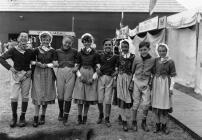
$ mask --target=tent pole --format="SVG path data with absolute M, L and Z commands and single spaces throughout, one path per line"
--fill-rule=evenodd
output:
M 198 48 L 199 42 L 198 44 L 199 34 L 199 24 L 201 24 L 197 22 L 196 25 L 196 62 L 197 64 L 198 54 Z

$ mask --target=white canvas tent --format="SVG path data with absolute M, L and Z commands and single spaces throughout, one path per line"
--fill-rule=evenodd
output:
M 167 25 L 166 42 L 169 46 L 170 48 L 170 55 L 174 60 L 176 65 L 177 73 L 176 81 L 183 85 L 195 88 L 195 92 L 202 94 L 202 26 L 201 15 L 201 11 L 197 10 L 194 10 L 190 11 L 186 11 L 167 17 Z

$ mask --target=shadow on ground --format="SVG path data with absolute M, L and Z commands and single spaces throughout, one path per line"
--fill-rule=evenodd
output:
M 0 133 L 0 140 L 90 140 L 93 134 L 93 129 L 59 129 L 61 130 L 47 131 L 49 130 L 37 132 L 31 134 L 23 135 L 25 136 L 15 137 L 9 136 L 8 134 L 4 133 Z

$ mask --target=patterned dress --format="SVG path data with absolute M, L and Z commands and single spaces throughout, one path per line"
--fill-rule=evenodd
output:
M 33 75 L 32 87 L 31 91 L 31 95 L 33 102 L 34 105 L 42 105 L 51 104 L 55 102 L 56 94 L 55 81 L 56 79 L 55 74 L 53 70 L 53 68 L 43 68 L 36 66 L 35 67 Z M 51 48 L 43 53 L 42 52 L 39 47 L 34 51 L 36 56 L 36 61 L 40 62 L 43 64 L 47 64 L 57 60 L 57 55 L 55 50 Z
M 129 90 L 129 86 L 132 79 L 132 66 L 135 55 L 131 54 L 130 55 L 130 56 L 126 58 L 125 59 L 122 55 L 119 57 L 119 61 L 118 65 L 119 69 L 119 73 L 117 79 L 117 102 L 119 107 L 124 109 L 125 108 L 131 108 L 132 106 L 132 98 L 131 94 Z

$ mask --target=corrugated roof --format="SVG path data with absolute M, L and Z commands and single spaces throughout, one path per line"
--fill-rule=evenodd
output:
M 71 11 L 78 12 L 76 11 L 83 12 L 122 12 L 120 11 L 127 12 L 148 12 L 149 6 L 149 1 L 151 0 L 0 0 L 0 11 L 52 11 Z M 180 12 L 185 10 L 185 7 L 184 7 L 175 0 L 157 0 L 157 4 L 154 10 L 154 12 Z

